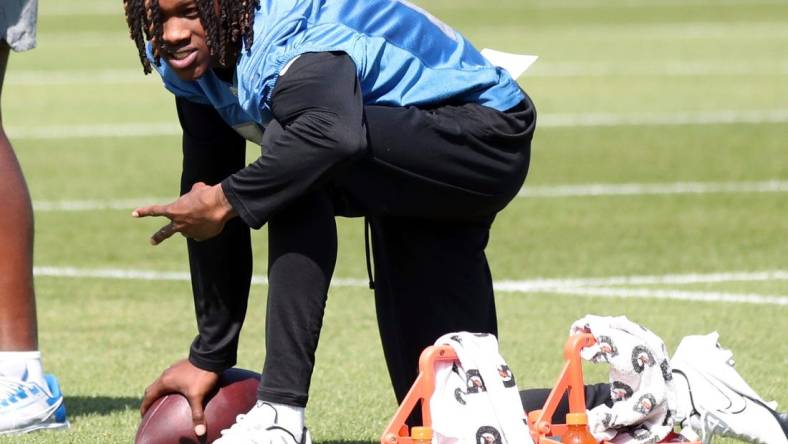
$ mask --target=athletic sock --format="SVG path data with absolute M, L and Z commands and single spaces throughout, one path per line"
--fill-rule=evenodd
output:
M 40 351 L 24 351 L 22 352 L 0 352 L 0 376 L 37 383 L 43 388 L 48 389 L 48 385 L 45 381 Z

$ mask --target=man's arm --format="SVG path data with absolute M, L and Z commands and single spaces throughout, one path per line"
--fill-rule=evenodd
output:
M 199 334 L 192 343 L 189 358 L 190 362 L 201 369 L 218 372 L 235 365 L 239 333 L 245 316 L 252 271 L 252 258 L 249 228 L 239 219 L 235 218 L 227 222 L 220 235 L 205 241 L 187 240 L 195 308 Z M 203 182 L 209 185 L 216 184 L 245 166 L 245 140 L 226 124 L 213 107 L 195 103 L 182 99 L 176 99 L 179 120 L 183 129 L 183 167 L 181 181 L 181 194 L 187 193 L 196 182 Z
M 246 224 L 254 228 L 260 227 L 282 206 L 302 195 L 312 187 L 329 177 L 335 168 L 357 156 L 366 149 L 366 136 L 363 120 L 363 101 L 354 63 L 345 53 L 307 53 L 299 57 L 278 81 L 272 96 L 272 110 L 275 120 L 269 124 L 263 142 L 263 155 L 250 165 L 222 181 L 222 188 L 231 205 Z

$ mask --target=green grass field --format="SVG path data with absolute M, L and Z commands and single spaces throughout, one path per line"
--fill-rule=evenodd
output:
M 719 331 L 724 345 L 735 350 L 738 370 L 765 398 L 788 404 L 788 276 L 788 2 L 781 0 L 493 0 L 420 0 L 419 4 L 468 36 L 477 46 L 540 55 L 542 59 L 520 80 L 538 107 L 540 124 L 534 144 L 532 167 L 524 192 L 497 219 L 488 252 L 495 279 L 514 290 L 498 292 L 502 351 L 522 387 L 551 386 L 561 366 L 561 348 L 570 323 L 587 313 L 625 315 L 650 327 L 673 349 L 683 335 Z M 3 117 L 27 177 L 36 209 L 36 257 L 40 339 L 46 368 L 61 379 L 72 427 L 69 431 L 0 439 L 0 443 L 126 443 L 132 441 L 139 418 L 137 409 L 144 389 L 170 362 L 185 356 L 195 332 L 189 282 L 180 274 L 187 270 L 184 241 L 178 237 L 154 249 L 146 241 L 161 222 L 131 219 L 129 212 L 136 204 L 165 202 L 177 195 L 181 153 L 173 100 L 154 76 L 143 77 L 117 1 L 42 1 L 39 20 L 39 47 L 30 53 L 12 54 L 3 95 Z M 317 443 L 374 443 L 396 408 L 378 338 L 371 292 L 353 280 L 332 288 L 306 418 Z M 256 284 L 242 340 L 239 366 L 259 370 L 262 365 L 265 286 Z M 362 225 L 356 220 L 342 220 L 336 278 L 365 280 Z M 266 232 L 255 233 L 256 274 L 264 275 Z M 587 380 L 604 380 L 604 368 L 588 368 Z

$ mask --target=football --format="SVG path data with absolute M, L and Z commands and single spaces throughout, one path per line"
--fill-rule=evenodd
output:
M 143 417 L 137 430 L 135 444 L 186 444 L 211 443 L 220 436 L 220 431 L 231 427 L 237 415 L 248 412 L 255 404 L 257 387 L 260 379 L 260 374 L 248 370 L 232 368 L 225 371 L 219 378 L 218 389 L 207 401 L 205 412 L 207 427 L 206 440 L 198 439 L 193 431 L 190 407 L 185 397 L 179 394 L 165 395 L 154 402 Z

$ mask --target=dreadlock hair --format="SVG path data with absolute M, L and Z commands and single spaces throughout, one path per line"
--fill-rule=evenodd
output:
M 215 8 L 215 0 L 193 0 L 199 13 L 200 20 L 205 30 L 207 45 L 211 55 L 218 58 L 219 65 L 226 65 L 228 57 L 243 47 L 250 51 L 253 41 L 253 31 L 254 11 L 259 7 L 259 0 L 220 0 L 218 15 Z M 124 9 L 131 39 L 135 42 L 145 75 L 153 71 L 146 54 L 145 46 L 147 41 L 152 41 L 154 60 L 156 64 L 160 64 L 160 48 L 162 40 L 163 29 L 158 0 L 123 0 Z

